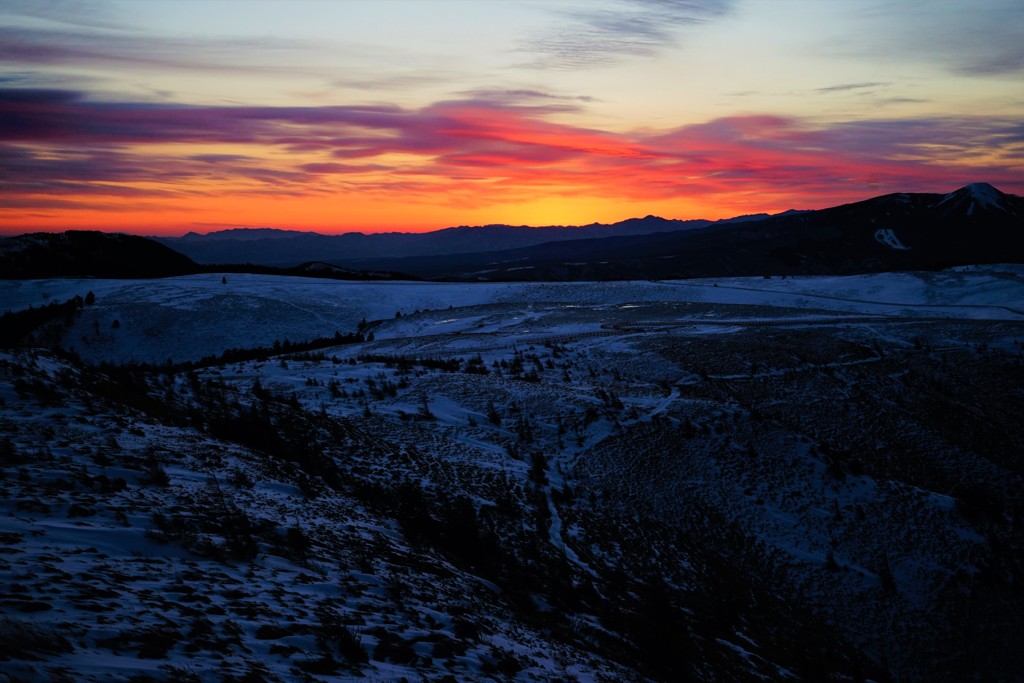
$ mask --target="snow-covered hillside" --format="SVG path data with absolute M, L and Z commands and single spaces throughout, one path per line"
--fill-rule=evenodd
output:
M 65 332 L 62 344 L 89 360 L 158 362 L 195 360 L 234 348 L 285 340 L 298 341 L 354 331 L 359 323 L 422 311 L 456 309 L 487 304 L 553 304 L 598 306 L 605 303 L 656 302 L 684 302 L 768 305 L 819 311 L 1014 320 L 1024 318 L 1024 267 L 1008 265 L 928 273 L 888 273 L 840 277 L 728 278 L 707 280 L 576 283 L 482 283 L 344 282 L 316 279 L 236 274 L 222 275 L 200 275 L 152 280 L 0 280 L 0 310 L 16 310 L 94 293 L 97 301 Z M 442 334 L 472 329 L 456 322 L 446 322 L 437 331 Z
M 63 672 L 78 680 L 246 680 L 348 680 L 357 676 L 381 681 L 401 678 L 479 680 L 522 673 L 522 679 L 550 679 L 567 673 L 582 681 L 630 679 L 630 672 L 600 657 L 556 642 L 532 625 L 509 618 L 494 584 L 429 553 L 401 532 L 386 494 L 373 491 L 399 474 L 419 487 L 433 485 L 407 463 L 412 456 L 405 446 L 393 451 L 342 422 L 349 440 L 331 443 L 326 468 L 367 469 L 366 476 L 328 484 L 308 464 L 296 463 L 174 423 L 170 402 L 164 418 L 117 403 L 100 404 L 74 385 L 95 379 L 61 362 L 27 353 L 0 356 L 4 443 L 0 539 L 6 553 L 0 563 L 3 615 L 0 621 L 0 670 L 18 680 L 49 680 Z M 493 463 L 460 464 L 456 472 L 476 496 L 488 496 Z M 11 377 L 55 383 L 52 395 L 23 394 Z M 172 381 L 168 390 L 188 392 Z
M 346 283 L 236 275 L 147 281 L 55 280 L 0 283 L 9 310 L 94 293 L 95 301 L 47 323 L 37 339 L 60 337 L 86 359 L 194 359 L 233 347 L 265 347 L 242 360 L 191 367 L 97 367 L 59 351 L 25 348 L 0 351 L 0 671 L 16 680 L 374 680 L 378 681 L 905 680 L 1012 680 L 1021 669 L 1022 479 L 1024 355 L 1024 272 L 1014 266 L 920 274 L 568 284 Z M 360 327 L 366 338 L 283 355 L 269 348 L 273 341 L 319 338 Z

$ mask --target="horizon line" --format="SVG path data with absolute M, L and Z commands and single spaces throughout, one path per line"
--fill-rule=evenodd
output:
M 947 192 L 892 192 L 881 195 L 874 195 L 853 201 L 810 209 L 799 209 L 791 208 L 776 212 L 754 212 L 713 219 L 701 217 L 695 218 L 667 218 L 657 215 L 633 216 L 610 222 L 595 221 L 578 224 L 551 224 L 539 225 L 500 223 L 486 223 L 474 225 L 450 225 L 436 228 L 412 229 L 392 229 L 370 230 L 354 228 L 341 231 L 326 231 L 321 227 L 302 228 L 296 227 L 252 226 L 223 224 L 227 227 L 205 232 L 184 228 L 179 231 L 164 233 L 107 229 L 92 226 L 57 229 L 38 229 L 15 232 L 0 226 L 0 238 L 11 238 L 34 234 L 59 234 L 67 232 L 97 232 L 109 234 L 121 234 L 160 239 L 180 239 L 190 235 L 203 236 L 239 230 L 259 230 L 301 233 L 331 237 L 355 234 L 364 235 L 378 235 L 385 234 L 408 235 L 428 234 L 447 230 L 501 227 L 520 229 L 575 229 L 597 226 L 609 226 L 632 221 L 655 219 L 670 222 L 695 222 L 706 221 L 710 223 L 723 222 L 751 216 L 762 216 L 771 217 L 793 212 L 816 211 L 866 201 L 880 197 L 903 194 L 935 194 L 948 195 L 974 186 L 983 185 L 991 187 L 1002 194 L 1015 195 L 1003 192 L 990 183 L 983 181 L 974 181 Z

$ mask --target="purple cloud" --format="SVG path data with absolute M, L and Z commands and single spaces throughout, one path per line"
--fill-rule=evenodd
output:
M 785 191 L 803 196 L 848 196 L 869 186 L 901 191 L 954 187 L 964 174 L 988 180 L 1009 191 L 1020 192 L 1024 127 L 1019 121 L 979 116 L 855 121 L 815 126 L 800 118 L 773 116 L 726 117 L 658 133 L 622 133 L 582 128 L 553 121 L 563 103 L 530 96 L 524 105 L 510 104 L 504 96 L 443 101 L 420 109 L 383 106 L 267 107 L 239 106 L 205 107 L 150 103 L 94 102 L 77 91 L 0 89 L 0 177 L 7 195 L 63 196 L 206 195 L 216 192 L 297 196 L 333 192 L 332 187 L 422 195 L 447 187 L 456 195 L 465 179 L 487 179 L 492 191 L 535 195 L 546 188 L 636 199 L 680 197 L 696 192 L 715 194 Z M 175 155 L 172 144 L 207 145 L 210 151 Z M 225 145 L 245 145 L 244 153 L 223 150 Z

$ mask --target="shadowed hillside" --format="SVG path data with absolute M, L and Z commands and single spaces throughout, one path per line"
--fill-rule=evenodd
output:
M 199 269 L 192 260 L 168 247 L 149 239 L 130 235 L 105 233 L 94 231 L 68 231 L 60 233 L 34 233 L 0 240 L 0 274 L 6 278 L 37 278 L 61 276 L 82 276 L 116 278 L 143 277 L 162 277 L 194 273 Z
M 477 254 L 441 255 L 430 258 L 368 259 L 345 261 L 350 267 L 389 268 L 437 279 L 484 280 L 572 280 L 663 279 L 751 275 L 842 274 L 911 270 L 932 270 L 962 264 L 1024 262 L 1024 200 L 984 184 L 974 184 L 949 194 L 893 194 L 819 211 L 791 212 L 757 220 L 718 223 L 694 230 L 550 243 L 521 249 Z

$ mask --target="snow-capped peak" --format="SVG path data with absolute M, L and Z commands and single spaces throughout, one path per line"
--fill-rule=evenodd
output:
M 972 215 L 975 208 L 979 206 L 983 208 L 988 207 L 1005 211 L 1003 195 L 998 189 L 988 183 L 980 182 L 966 185 L 966 186 L 946 195 L 936 206 L 940 206 L 948 204 L 961 204 L 966 206 L 968 215 Z
M 984 206 L 989 205 L 999 209 L 1002 202 L 1002 193 L 993 186 L 987 183 L 971 183 L 963 189 L 968 191 L 974 200 Z

